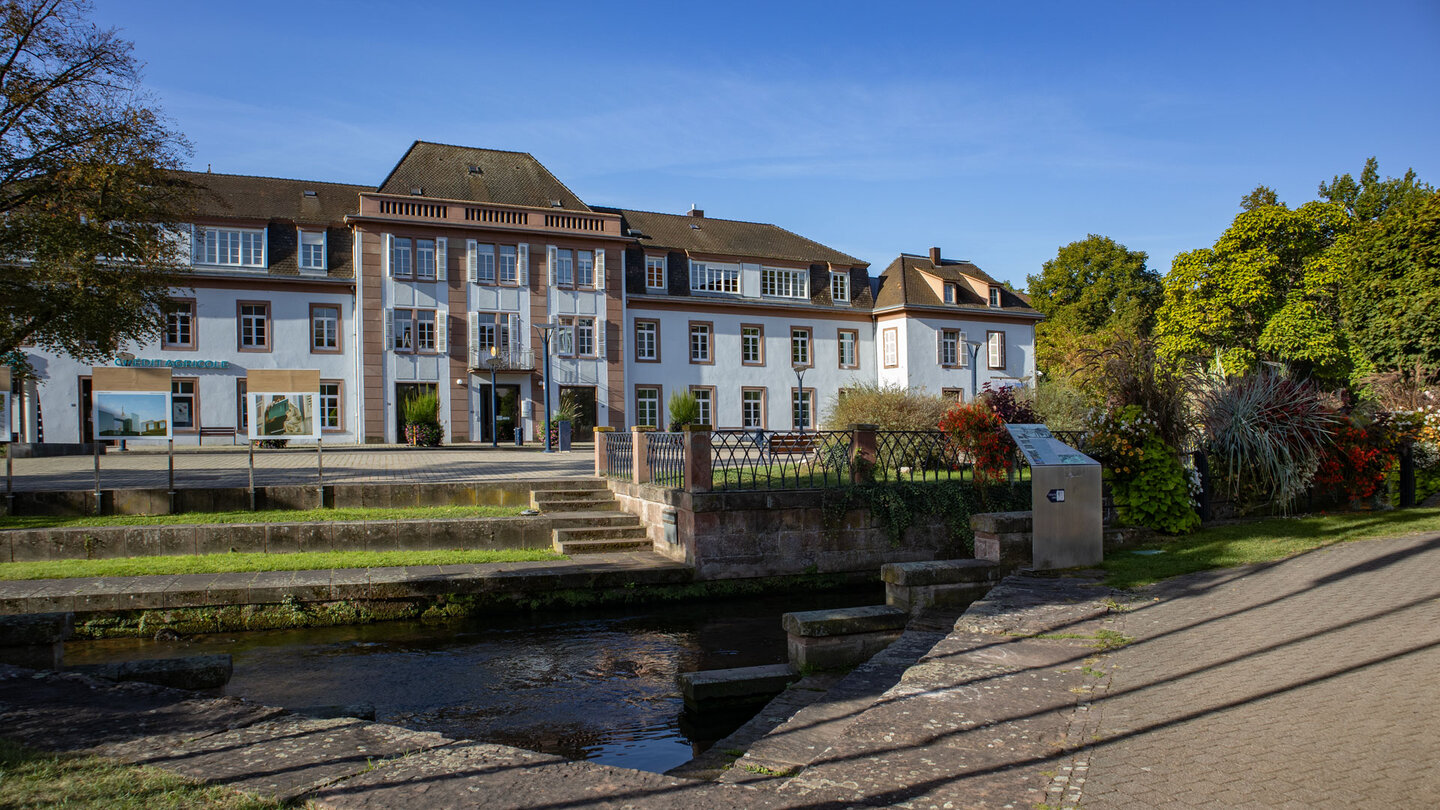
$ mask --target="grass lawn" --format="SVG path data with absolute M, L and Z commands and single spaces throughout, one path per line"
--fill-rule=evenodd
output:
M 282 554 L 244 553 L 118 558 L 114 559 L 13 562 L 0 565 L 0 580 L 18 580 L 209 573 L 310 570 L 337 568 L 359 568 L 519 562 L 566 559 L 548 549 L 523 549 L 519 550 L 459 550 L 370 552 L 364 551 L 286 553 Z
M 1140 550 L 1162 552 L 1157 554 L 1138 554 L 1131 550 L 1117 551 L 1102 563 L 1108 573 L 1107 584 L 1119 588 L 1130 588 L 1197 571 L 1275 560 L 1341 542 L 1418 533 L 1440 532 L 1440 509 L 1408 509 L 1383 512 L 1364 512 L 1277 518 L 1205 528 L 1187 536 L 1146 544 Z
M 209 808 L 216 810 L 265 810 L 284 807 L 281 803 L 221 787 L 205 786 L 154 767 L 126 765 L 95 757 L 44 753 L 0 739 L 0 808 L 106 808 L 110 810 L 165 810 L 169 808 Z
M 526 506 L 435 506 L 403 508 L 360 508 L 215 512 L 196 512 L 165 515 L 56 516 L 0 516 L 0 529 L 167 525 L 195 525 L 232 523 L 317 522 L 442 519 L 517 516 Z

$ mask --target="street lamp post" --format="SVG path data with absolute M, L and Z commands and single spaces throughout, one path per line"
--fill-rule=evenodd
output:
M 491 355 L 487 362 L 490 371 L 491 383 L 490 412 L 491 418 L 492 448 L 498 448 L 498 415 L 496 385 L 496 371 L 502 361 L 498 354 L 497 347 L 493 346 L 489 349 Z
M 970 399 L 973 401 L 978 395 L 978 367 L 977 362 L 978 356 L 982 343 L 975 341 L 970 341 L 965 344 L 969 350 L 970 360 L 970 365 L 972 373 L 972 381 Z
M 540 333 L 544 355 L 542 367 L 542 388 L 544 399 L 544 423 L 542 428 L 544 437 L 544 452 L 549 453 L 553 452 L 549 430 L 551 418 L 551 398 L 549 388 L 551 382 L 550 363 L 550 339 L 552 331 L 558 327 L 558 323 L 550 322 L 533 324 Z
M 799 433 L 803 434 L 805 431 L 805 424 L 809 418 L 809 407 L 805 407 L 806 403 L 805 392 L 803 385 L 803 376 L 808 366 L 797 363 L 791 366 L 797 377 L 797 403 L 802 407 L 803 411 L 800 415 L 804 418 L 797 420 L 799 427 Z

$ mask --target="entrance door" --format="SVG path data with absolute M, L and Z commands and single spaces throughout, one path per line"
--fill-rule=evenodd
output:
M 593 429 L 596 425 L 597 410 L 596 403 L 596 389 L 592 387 L 576 387 L 560 386 L 559 391 L 562 402 L 571 401 L 575 403 L 579 412 L 578 418 L 572 425 L 572 441 L 593 441 Z
M 79 381 L 79 409 L 81 418 L 80 433 L 82 443 L 89 443 L 93 441 L 92 400 L 92 381 L 90 377 L 81 377 Z
M 518 385 L 506 384 L 498 384 L 495 388 L 495 423 L 498 427 L 498 441 L 502 443 L 513 443 L 515 431 L 519 423 L 519 414 L 520 390 Z M 489 383 L 483 383 L 478 386 L 479 396 L 479 432 L 476 441 L 491 442 L 496 428 L 491 421 L 491 389 Z

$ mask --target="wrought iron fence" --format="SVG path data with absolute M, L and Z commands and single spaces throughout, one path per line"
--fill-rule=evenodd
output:
M 1088 432 L 1081 430 L 1052 430 L 1051 433 L 1055 439 L 1076 449 L 1084 452 L 1084 447 L 1088 439 Z
M 605 434 L 605 476 L 628 481 L 632 479 L 633 471 L 633 437 L 630 431 L 614 431 Z
M 684 486 L 684 433 L 652 432 L 647 434 L 646 462 L 650 471 L 651 483 L 660 486 L 679 488 Z
M 803 489 L 839 486 L 851 482 L 852 433 L 848 431 L 779 432 L 759 430 L 720 430 L 711 433 L 713 489 L 719 490 Z
M 945 433 L 938 431 L 882 431 L 876 433 L 876 480 L 926 481 L 967 479 L 971 477 L 971 463 Z

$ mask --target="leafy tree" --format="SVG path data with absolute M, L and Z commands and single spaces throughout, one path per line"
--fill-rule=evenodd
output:
M 1146 267 L 1147 253 L 1132 251 L 1108 237 L 1093 234 L 1060 248 L 1055 259 L 1045 262 L 1040 274 L 1028 277 L 1032 306 L 1047 317 L 1037 327 L 1037 368 L 1054 377 L 1077 369 L 1081 352 L 1102 350 L 1119 337 L 1147 337 L 1152 329 L 1154 313 L 1163 296 L 1160 276 Z
M 1350 219 L 1341 203 L 1310 202 L 1293 211 L 1282 203 L 1268 204 L 1261 188 L 1245 199 L 1258 201 L 1255 207 L 1241 212 L 1212 247 L 1178 254 L 1164 282 L 1164 300 L 1158 312 L 1155 332 L 1160 354 L 1170 359 L 1216 357 L 1226 373 L 1244 373 L 1269 360 L 1288 364 L 1298 374 L 1333 381 L 1345 381 L 1350 371 L 1350 349 L 1341 316 L 1344 272 L 1331 246 L 1348 230 Z
M 1434 189 L 1418 181 L 1412 168 L 1402 177 L 1379 180 L 1378 160 L 1372 156 L 1366 162 L 1358 182 L 1348 173 L 1334 177 L 1330 183 L 1320 183 L 1319 196 L 1327 201 L 1342 205 L 1353 220 L 1364 222 L 1377 220 L 1392 208 L 1403 207 L 1419 202 Z
M 1373 371 L 1409 371 L 1417 367 L 1440 368 L 1440 192 L 1429 192 L 1392 205 L 1375 220 L 1361 223 L 1335 247 L 1346 274 L 1345 316 L 1357 357 L 1357 376 Z
M 26 344 L 62 351 L 84 360 L 108 357 L 121 343 L 152 339 L 161 329 L 167 289 L 175 283 L 183 246 L 166 224 L 185 221 L 191 188 L 174 174 L 189 148 L 140 90 L 138 67 L 130 42 L 85 20 L 92 7 L 84 0 L 7 0 L 0 5 L 0 356 Z

